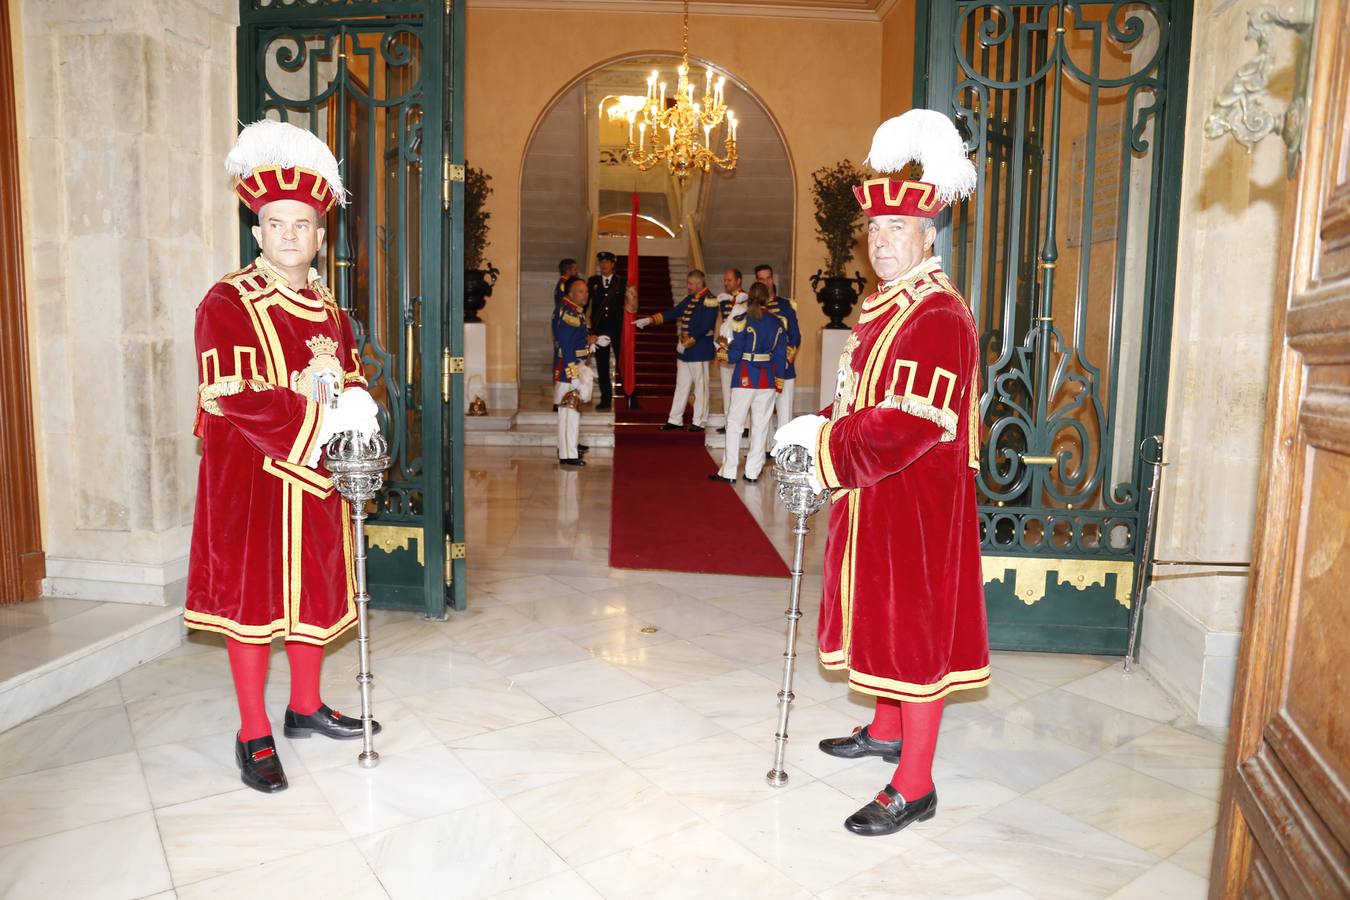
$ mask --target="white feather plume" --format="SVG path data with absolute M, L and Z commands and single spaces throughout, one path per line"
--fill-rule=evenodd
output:
M 875 133 L 868 157 L 864 162 L 881 173 L 898 174 L 911 162 L 918 162 L 923 169 L 922 180 L 936 186 L 941 201 L 948 203 L 967 196 L 974 191 L 977 181 L 976 169 L 967 155 L 959 132 L 947 116 L 934 110 L 914 109 L 881 124 Z
M 264 118 L 247 126 L 240 133 L 234 147 L 225 159 L 225 169 L 236 177 L 245 178 L 259 167 L 278 165 L 284 168 L 304 168 L 318 173 L 328 184 L 338 199 L 338 204 L 346 206 L 347 200 L 337 161 L 327 144 L 309 131 L 290 124 Z

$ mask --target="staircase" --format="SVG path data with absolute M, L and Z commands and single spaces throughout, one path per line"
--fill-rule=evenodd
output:
M 665 421 L 675 382 L 675 327 L 673 323 L 666 323 L 658 326 L 654 325 L 637 333 L 635 345 L 635 363 L 639 408 L 630 410 L 625 402 L 616 402 L 615 423 L 653 423 Z M 639 317 L 651 316 L 670 308 L 674 304 L 672 285 L 671 260 L 666 257 L 641 257 L 639 261 Z M 619 256 L 616 272 L 626 281 L 627 256 Z

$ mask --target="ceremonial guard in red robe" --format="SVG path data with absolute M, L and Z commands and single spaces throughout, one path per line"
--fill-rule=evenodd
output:
M 291 671 L 291 697 L 283 720 L 287 738 L 358 738 L 361 722 L 330 709 L 319 698 L 319 682 L 323 648 L 356 622 L 349 510 L 320 461 L 326 440 L 340 432 L 375 432 L 377 406 L 364 388 L 363 368 L 349 319 L 310 266 L 323 239 L 322 216 L 345 199 L 336 161 L 326 145 L 304 129 L 265 120 L 244 129 L 225 166 L 237 177 L 235 192 L 260 218 L 253 232 L 262 252 L 255 262 L 215 283 L 197 309 L 195 333 L 199 378 L 196 430 L 202 447 L 185 610 L 187 626 L 225 635 L 241 714 L 235 757 L 245 784 L 267 793 L 285 789 L 286 783 L 263 701 L 271 640 L 284 638 Z
M 778 447 L 797 443 L 811 451 L 816 485 L 832 491 L 818 635 L 820 661 L 825 668 L 846 671 L 850 688 L 877 697 L 875 720 L 847 737 L 821 741 L 822 751 L 843 758 L 878 756 L 898 764 L 894 776 L 873 801 L 845 821 L 848 830 L 865 835 L 889 834 L 937 813 L 931 772 L 944 698 L 951 691 L 983 687 L 990 675 L 976 499 L 979 382 L 977 334 L 971 312 L 932 254 L 937 216 L 951 201 L 972 191 L 976 175 L 953 124 L 939 112 L 916 109 L 880 126 L 867 162 L 881 172 L 901 172 L 911 161 L 923 165 L 923 181 L 880 176 L 854 188 L 869 221 L 868 254 L 882 284 L 865 302 L 839 361 L 834 401 L 818 415 L 799 417 L 775 434 Z

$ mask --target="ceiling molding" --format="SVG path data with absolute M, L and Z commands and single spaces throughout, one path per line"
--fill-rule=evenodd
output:
M 869 22 L 880 22 L 898 0 L 690 0 L 690 15 L 787 18 Z M 468 10 L 552 11 L 678 15 L 682 12 L 682 0 L 465 0 Z

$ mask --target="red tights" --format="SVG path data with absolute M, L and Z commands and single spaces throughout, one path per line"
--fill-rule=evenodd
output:
M 270 645 L 256 644 L 227 639 L 227 650 L 236 692 L 241 722 L 239 733 L 240 740 L 247 741 L 270 735 L 271 727 L 266 711 L 264 696 L 270 656 Z M 290 708 L 301 715 L 312 714 L 321 704 L 319 687 L 323 652 L 323 647 L 297 642 L 286 642 L 286 648 L 291 674 Z
M 903 738 L 901 760 L 890 783 L 907 801 L 916 800 L 933 790 L 932 768 L 944 704 L 943 700 L 924 702 L 903 702 L 878 696 L 873 723 L 868 726 L 868 734 L 876 740 L 892 741 Z

